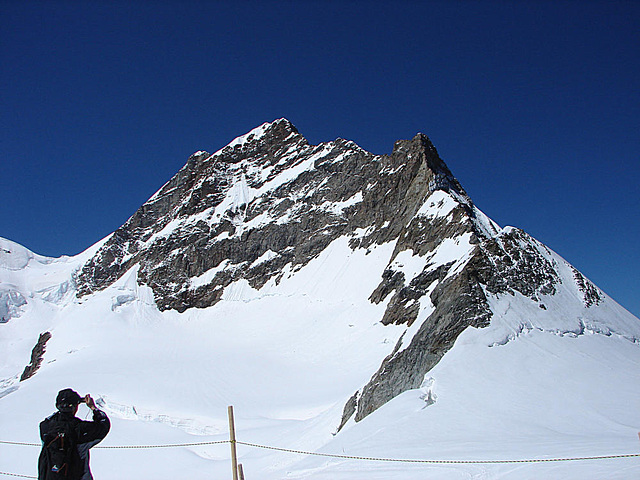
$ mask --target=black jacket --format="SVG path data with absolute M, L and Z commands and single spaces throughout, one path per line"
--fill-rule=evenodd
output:
M 40 423 L 40 436 L 43 443 L 43 449 L 40 455 L 38 468 L 39 472 L 38 480 L 47 480 L 47 477 L 49 469 L 44 452 L 44 447 L 56 434 L 53 432 L 54 426 L 60 422 L 66 422 L 74 433 L 76 445 L 77 455 L 74 453 L 75 461 L 79 464 L 68 473 L 67 480 L 93 480 L 89 466 L 89 449 L 97 444 L 106 437 L 110 429 L 110 422 L 106 414 L 100 410 L 96 409 L 93 412 L 93 421 L 88 421 L 80 420 L 71 414 L 67 414 L 60 412 L 55 413 Z

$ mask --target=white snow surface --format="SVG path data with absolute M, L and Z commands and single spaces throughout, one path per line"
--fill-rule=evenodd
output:
M 239 145 L 242 145 L 251 140 L 256 140 L 262 137 L 271 125 L 271 122 L 265 122 L 260 126 L 253 129 L 246 134 L 240 136 L 235 139 L 228 144 L 225 148 L 234 148 Z
M 494 316 L 488 328 L 467 328 L 442 360 L 427 375 L 421 388 L 403 393 L 360 422 L 351 421 L 337 433 L 345 402 L 367 383 L 404 334 L 403 349 L 434 308 L 425 296 L 413 326 L 380 324 L 388 299 L 376 306 L 368 300 L 386 267 L 400 269 L 408 276 L 456 260 L 451 269 L 461 268 L 473 247 L 465 236 L 445 241 L 423 259 L 405 250 L 392 261 L 394 243 L 351 251 L 347 237 L 335 240 L 323 253 L 302 268 L 286 266 L 279 284 L 272 280 L 258 291 L 242 280 L 226 287 L 221 301 L 211 308 L 159 312 L 150 288 L 136 284 L 137 265 L 107 290 L 77 299 L 72 275 L 99 245 L 78 256 L 53 259 L 39 256 L 12 242 L 0 240 L 0 286 L 19 293 L 26 300 L 0 328 L 0 441 L 39 443 L 37 423 L 53 412 L 56 393 L 67 386 L 93 395 L 112 420 L 112 429 L 103 446 L 180 444 L 229 440 L 227 406 L 234 405 L 237 438 L 241 442 L 326 454 L 393 459 L 472 461 L 544 459 L 633 454 L 640 452 L 640 321 L 605 295 L 599 306 L 584 307 L 569 264 L 551 251 L 544 253 L 557 264 L 562 281 L 555 295 L 542 297 L 538 303 L 518 295 L 489 296 Z M 628 479 L 640 477 L 639 457 L 542 463 L 448 464 L 410 463 L 326 457 L 263 449 L 239 444 L 238 453 L 246 478 L 327 480 L 384 479 Z M 94 476 L 103 480 L 231 478 L 230 447 L 226 444 L 152 449 L 93 449 L 91 460 Z M 0 472 L 35 476 L 39 448 L 0 443 Z M 30 380 L 17 381 L 41 332 L 52 332 L 41 369 Z M 446 216 L 449 205 L 446 198 L 420 214 Z M 207 284 L 216 273 L 212 271 L 192 280 L 193 287 Z M 275 252 L 270 252 L 257 261 L 267 261 Z M 84 406 L 78 416 L 90 416 Z
M 419 216 L 423 216 L 432 218 L 437 217 L 447 217 L 449 214 L 458 204 L 452 196 L 445 191 L 437 190 L 432 193 L 427 199 L 424 204 L 419 210 L 416 215 Z

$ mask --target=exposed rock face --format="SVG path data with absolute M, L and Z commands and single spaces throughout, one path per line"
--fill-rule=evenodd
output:
M 42 363 L 44 356 L 46 344 L 52 336 L 50 332 L 45 332 L 40 335 L 38 340 L 32 351 L 31 357 L 30 364 L 26 366 L 21 376 L 20 381 L 26 380 L 32 377 L 37 371 L 40 367 Z
M 315 146 L 309 144 L 288 121 L 283 119 L 257 128 L 212 155 L 202 151 L 194 154 L 180 171 L 112 235 L 78 275 L 79 296 L 105 288 L 138 264 L 138 282 L 151 287 L 160 310 L 208 307 L 220 301 L 226 286 L 242 278 L 258 290 L 269 280 L 278 282 L 285 266 L 295 273 L 339 237 L 348 236 L 353 250 L 392 242 L 396 247 L 369 300 L 377 304 L 386 303 L 382 324 L 417 326 L 411 338 L 402 337 L 369 382 L 346 403 L 341 427 L 354 415 L 357 422 L 403 391 L 420 387 L 426 373 L 442 358 L 465 328 L 487 326 L 491 318 L 487 295 L 519 293 L 534 300 L 554 292 L 560 280 L 543 246 L 518 229 L 501 230 L 476 208 L 427 137 L 419 133 L 411 140 L 397 141 L 391 155 L 374 155 L 343 139 Z M 598 294 L 586 280 L 576 277 L 588 302 L 597 302 Z M 422 266 L 417 272 L 406 267 L 417 258 Z
M 599 305 L 603 299 L 603 295 L 596 286 L 587 279 L 576 269 L 572 268 L 575 280 L 579 290 L 583 293 L 583 300 L 586 307 L 590 307 Z

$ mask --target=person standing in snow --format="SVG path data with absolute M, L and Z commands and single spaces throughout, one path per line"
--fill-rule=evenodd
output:
M 50 416 L 40 423 L 40 436 L 43 444 L 38 463 L 38 480 L 93 480 L 89 465 L 89 449 L 97 444 L 106 437 L 110 429 L 110 421 L 106 414 L 97 408 L 94 401 L 90 395 L 82 397 L 72 389 L 64 389 L 59 392 L 56 399 L 56 407 L 58 411 Z M 93 412 L 93 421 L 85 421 L 75 417 L 80 403 L 85 403 Z

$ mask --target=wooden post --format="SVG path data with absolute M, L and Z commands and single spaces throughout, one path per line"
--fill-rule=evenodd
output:
M 238 464 L 239 476 L 239 480 L 245 480 L 243 469 L 243 468 L 242 464 Z
M 230 434 L 231 454 L 232 468 L 233 476 L 233 480 L 239 480 L 238 475 L 237 453 L 236 449 L 236 445 L 235 428 L 234 421 L 233 406 L 229 406 L 228 409 L 229 424 Z

